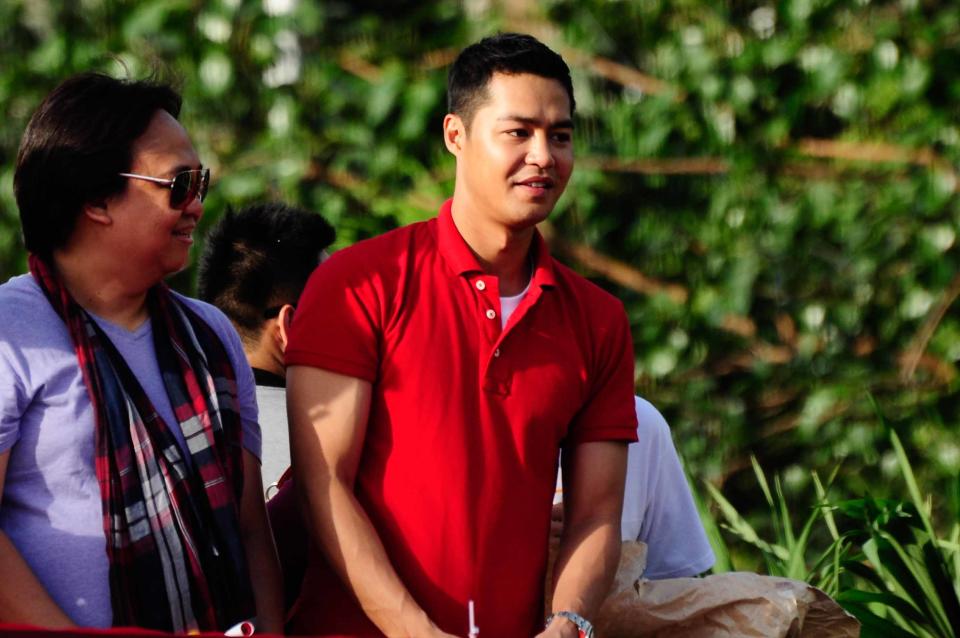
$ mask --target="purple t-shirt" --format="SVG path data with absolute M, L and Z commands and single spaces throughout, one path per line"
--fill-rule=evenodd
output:
M 108 564 L 103 527 L 101 495 L 96 475 L 93 412 L 68 332 L 31 276 L 21 275 L 0 286 L 0 453 L 10 451 L 0 507 L 0 525 L 54 600 L 74 622 L 82 626 L 109 627 L 112 623 Z M 261 449 L 254 381 L 237 335 L 226 317 L 210 304 L 180 296 L 221 337 L 236 372 L 245 448 L 259 458 Z M 95 317 L 128 364 L 166 423 L 177 425 L 157 365 L 149 320 L 133 332 Z M 183 435 L 176 426 L 172 428 L 183 448 Z

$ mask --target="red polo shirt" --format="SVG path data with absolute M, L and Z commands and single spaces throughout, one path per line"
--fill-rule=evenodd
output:
M 305 365 L 367 380 L 373 384 L 370 414 L 355 490 L 403 583 L 440 629 L 464 637 L 468 631 L 467 600 L 475 601 L 476 623 L 485 636 L 528 638 L 542 627 L 542 600 L 551 506 L 560 446 L 600 440 L 636 441 L 632 342 L 621 302 L 552 259 L 539 233 L 534 242 L 535 266 L 529 291 L 502 331 L 497 277 L 485 273 L 454 225 L 448 200 L 435 219 L 401 228 L 336 253 L 314 272 L 299 303 L 286 353 L 287 366 Z M 338 579 L 313 559 L 290 624 L 296 633 L 359 636 L 380 636 Z

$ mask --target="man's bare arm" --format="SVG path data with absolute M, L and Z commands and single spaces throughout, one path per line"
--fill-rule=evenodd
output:
M 257 630 L 264 633 L 283 634 L 283 604 L 282 583 L 278 558 L 264 504 L 259 462 L 253 454 L 244 449 L 243 454 L 244 483 L 240 506 L 240 519 L 241 533 L 250 574 L 256 606 Z
M 620 525 L 626 467 L 627 445 L 619 442 L 587 442 L 575 447 L 563 455 L 564 499 L 564 522 L 553 580 L 552 612 L 572 611 L 589 620 L 593 620 L 611 585 L 617 569 L 621 544 Z M 572 622 L 557 616 L 542 635 L 575 637 L 578 629 Z
M 353 591 L 363 610 L 378 628 L 389 638 L 404 638 L 410 636 L 447 636 L 436 627 L 399 579 L 376 531 L 354 494 L 354 484 L 365 437 L 372 385 L 366 381 L 311 367 L 293 366 L 287 369 L 287 402 L 294 476 L 309 532 L 343 580 Z
M 20 623 L 49 628 L 65 628 L 76 626 L 52 599 L 6 534 L 0 530 L 0 563 L 3 567 L 3 576 L 0 580 L 0 621 L 10 623 Z M 10 449 L 0 453 L 0 498 L 2 498 L 4 482 L 10 454 Z

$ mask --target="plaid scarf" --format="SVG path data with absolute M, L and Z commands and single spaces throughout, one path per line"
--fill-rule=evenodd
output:
M 95 416 L 96 472 L 101 490 L 114 626 L 136 626 L 172 632 L 221 631 L 256 614 L 239 526 L 239 503 L 243 487 L 241 429 L 235 375 L 226 351 L 216 332 L 160 283 L 148 292 L 147 302 L 157 359 L 165 388 L 189 450 L 189 459 L 117 350 L 93 319 L 75 302 L 50 265 L 33 255 L 29 256 L 30 271 L 70 333 Z

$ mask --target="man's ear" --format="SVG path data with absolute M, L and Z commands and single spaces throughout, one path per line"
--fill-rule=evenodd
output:
M 279 341 L 281 351 L 285 351 L 288 342 L 289 334 L 293 319 L 294 307 L 290 304 L 284 304 L 281 308 L 277 317 L 276 326 L 277 324 L 277 331 L 276 335 Z
M 107 200 L 97 200 L 83 204 L 82 212 L 85 217 L 96 224 L 108 225 L 112 224 L 112 219 L 109 214 Z
M 466 134 L 464 123 L 460 116 L 449 112 L 445 117 L 443 122 L 444 140 L 447 150 L 457 157 L 460 153 Z

